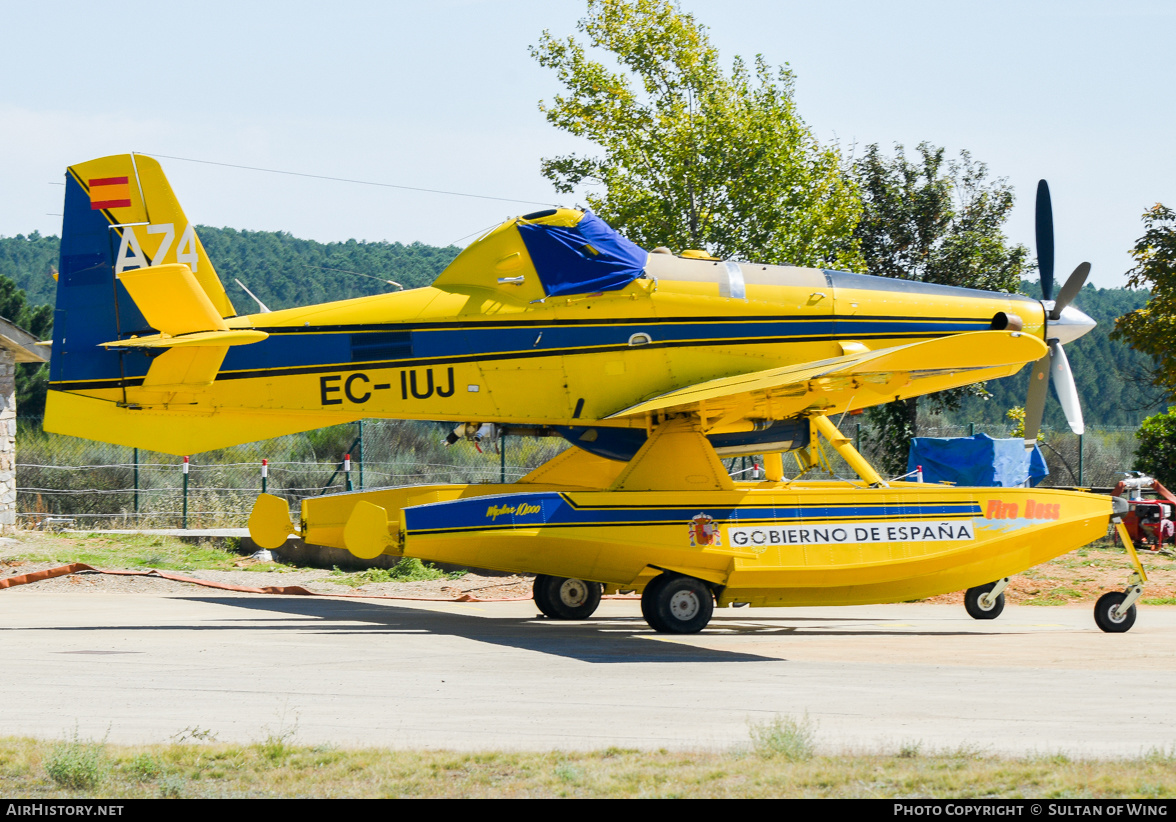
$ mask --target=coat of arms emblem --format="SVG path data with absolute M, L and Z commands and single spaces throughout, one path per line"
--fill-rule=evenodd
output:
M 699 513 L 690 520 L 690 538 L 692 547 L 709 546 L 721 546 L 721 535 L 719 527 L 711 516 L 704 513 Z

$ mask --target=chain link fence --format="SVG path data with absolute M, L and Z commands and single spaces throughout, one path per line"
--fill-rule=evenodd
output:
M 422 484 L 515 481 L 568 447 L 563 439 L 506 436 L 497 443 L 474 445 L 463 440 L 447 448 L 443 441 L 453 424 L 389 420 L 369 420 L 192 455 L 186 473 L 182 457 L 42 432 L 40 419 L 20 419 L 17 437 L 17 517 L 23 528 L 72 520 L 73 527 L 114 528 L 178 527 L 199 528 L 244 527 L 257 494 L 263 491 L 284 497 L 295 507 L 302 498 L 344 491 Z M 350 471 L 345 470 L 345 455 L 350 455 Z
M 185 474 L 182 457 L 42 432 L 40 419 L 20 419 L 17 437 L 17 520 L 24 528 L 53 524 L 82 528 L 217 528 L 245 526 L 256 495 L 263 490 L 286 498 L 296 510 L 301 499 L 326 493 L 419 484 L 513 482 L 570 446 L 563 439 L 507 436 L 498 443 L 482 442 L 480 449 L 465 440 L 447 448 L 443 443 L 453 424 L 390 420 L 369 420 L 193 455 Z M 1082 439 L 1068 432 L 1046 432 L 1043 448 L 1051 473 L 1043 485 L 1112 487 L 1132 465 L 1136 443 L 1133 428 L 1090 428 Z M 985 433 L 996 438 L 1011 437 L 1011 426 L 929 425 L 919 427 L 921 436 L 951 437 Z M 865 425 L 847 417 L 840 427 L 868 458 L 873 457 Z M 724 460 L 731 473 L 741 479 L 760 478 L 758 456 Z M 856 477 L 829 447 L 824 449 L 836 476 Z M 792 476 L 790 457 L 785 456 L 786 475 Z M 344 456 L 350 454 L 350 471 L 345 471 Z M 263 477 L 262 460 L 267 460 L 268 476 Z M 819 478 L 817 471 L 810 471 L 805 478 Z

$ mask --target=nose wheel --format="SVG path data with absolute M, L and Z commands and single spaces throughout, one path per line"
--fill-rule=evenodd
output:
M 1133 625 L 1138 611 L 1134 605 L 1127 602 L 1130 593 L 1116 592 L 1105 593 L 1096 603 L 1094 611 L 1094 616 L 1096 624 L 1102 631 L 1110 633 L 1120 633 L 1128 631 Z
M 1121 519 L 1121 514 L 1117 512 L 1112 519 L 1119 536 L 1135 568 L 1124 591 L 1115 591 L 1104 594 L 1096 603 L 1094 610 L 1095 621 L 1100 630 L 1110 633 L 1122 633 L 1128 631 L 1134 624 L 1137 614 L 1135 603 L 1143 594 L 1143 585 L 1147 578 L 1132 541 Z
M 997 618 L 1003 610 L 1005 603 L 1004 589 L 1008 586 L 1010 580 L 1006 577 L 996 582 L 967 589 L 965 596 L 965 609 L 972 618 L 980 620 L 989 620 Z

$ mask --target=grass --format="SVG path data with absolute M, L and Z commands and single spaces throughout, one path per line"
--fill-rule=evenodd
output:
M 755 752 L 762 758 L 768 759 L 777 757 L 794 762 L 807 761 L 813 757 L 815 749 L 815 724 L 806 713 L 802 719 L 789 716 L 778 716 L 762 722 L 750 723 L 749 732 Z
M 1059 586 L 1032 598 L 1026 600 L 1021 604 L 1039 606 L 1050 606 L 1067 605 L 1075 601 L 1084 599 L 1086 595 L 1081 591 L 1065 586 Z
M 44 760 L 44 770 L 54 783 L 64 789 L 78 791 L 92 791 L 102 784 L 110 769 L 110 764 L 106 751 L 105 741 L 81 740 L 75 728 L 72 739 L 68 739 L 54 745 Z
M 373 568 L 360 572 L 346 572 L 336 567 L 331 575 L 331 582 L 357 588 L 366 585 L 390 582 L 422 581 L 440 579 L 455 579 L 465 575 L 465 571 L 446 572 L 439 569 L 430 563 L 424 562 L 416 558 L 404 557 L 391 569 Z
M 903 743 L 895 751 L 790 757 L 779 755 L 762 756 L 753 750 L 671 752 L 618 749 L 583 752 L 472 752 L 357 749 L 300 745 L 282 734 L 249 746 L 208 742 L 130 747 L 74 740 L 61 743 L 0 737 L 0 794 L 9 798 L 296 797 L 586 797 L 612 798 L 663 797 L 705 798 L 760 797 L 896 798 L 901 797 L 1111 798 L 1176 797 L 1176 747 L 1149 751 L 1131 759 L 1085 760 L 1059 753 L 1003 758 L 966 747 L 941 751 L 924 750 L 920 743 Z M 89 766 L 70 765 L 69 773 L 96 776 L 94 783 L 62 782 L 48 773 L 51 761 L 64 744 L 76 764 L 82 755 L 100 754 Z M 772 739 L 780 726 L 790 736 L 788 717 L 761 726 Z M 804 735 L 806 720 L 791 720 Z
M 294 567 L 275 562 L 253 563 L 240 568 L 236 566 L 246 558 L 235 550 L 240 545 L 238 540 L 188 542 L 172 536 L 141 534 L 114 534 L 99 532 L 69 535 L 25 531 L 16 534 L 20 544 L 4 548 L 3 559 L 31 562 L 83 563 L 101 568 L 150 569 L 177 571 L 219 570 L 278 571 L 298 570 Z

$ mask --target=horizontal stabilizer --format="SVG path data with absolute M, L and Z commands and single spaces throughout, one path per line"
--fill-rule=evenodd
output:
M 708 381 L 673 391 L 614 413 L 609 419 L 638 416 L 655 411 L 697 412 L 714 420 L 730 413 L 745 418 L 784 419 L 804 412 L 847 411 L 1008 375 L 1043 356 L 1048 349 L 1040 339 L 1019 332 L 983 331 L 959 334 L 900 346 L 856 353 L 819 362 L 782 367 Z
M 202 345 L 169 350 L 154 359 L 142 384 L 142 389 L 146 391 L 167 392 L 188 391 L 212 385 L 228 350 L 227 346 Z
M 106 347 L 147 348 L 171 348 L 205 346 L 227 346 L 248 344 L 262 341 L 270 335 L 266 332 L 249 329 L 229 329 L 221 330 L 196 332 L 179 336 L 152 335 L 102 343 Z
M 159 265 L 123 271 L 118 277 L 149 324 L 164 334 L 172 336 L 208 331 L 228 331 L 228 326 L 198 282 L 187 264 L 176 263 Z

